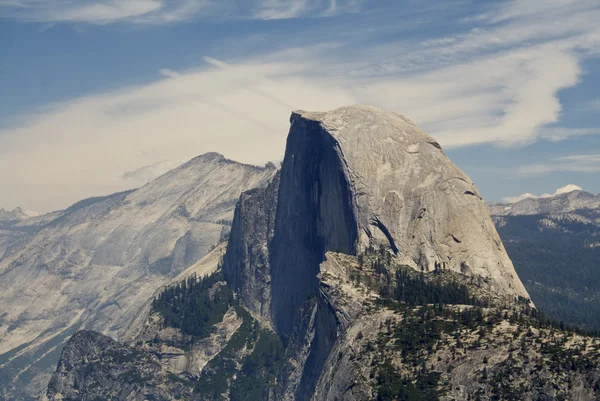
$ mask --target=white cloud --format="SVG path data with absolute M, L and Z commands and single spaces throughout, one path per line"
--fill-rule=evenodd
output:
M 565 186 L 560 188 L 555 191 L 554 196 L 556 195 L 568 193 L 575 191 L 580 191 L 584 190 L 580 187 L 574 184 L 569 184 Z
M 487 17 L 492 22 L 500 22 L 508 20 L 519 19 L 544 18 L 550 16 L 564 16 L 565 9 L 572 10 L 583 11 L 594 10 L 597 6 L 596 0 L 511 0 L 500 4 L 495 14 Z
M 159 73 L 164 76 L 171 78 L 176 78 L 181 75 L 177 72 L 167 68 L 164 68 L 159 70 Z
M 546 198 L 553 197 L 557 195 L 568 193 L 575 191 L 582 191 L 583 189 L 577 185 L 571 184 L 566 185 L 566 186 L 559 188 L 552 194 L 545 193 L 539 196 L 530 193 L 526 193 L 518 196 L 508 197 L 503 198 L 503 201 L 507 203 L 515 203 L 520 201 L 524 199 L 533 199 Z
M 364 0 L 213 0 L 82 0 L 78 1 L 66 0 L 0 0 L 0 12 L 5 16 L 27 21 L 50 23 L 68 22 L 75 23 L 104 24 L 119 22 L 127 22 L 139 24 L 161 24 L 188 20 L 199 17 L 222 18 L 250 18 L 264 20 L 327 16 L 356 11 Z
M 157 0 L 119 0 L 85 1 L 74 2 L 66 0 L 49 1 L 31 0 L 19 0 L 6 3 L 0 3 L 0 9 L 4 15 L 35 22 L 77 22 L 99 24 L 103 24 L 136 18 L 156 12 L 160 12 L 164 7 L 164 2 Z
M 503 200 L 506 203 L 516 203 L 522 200 L 531 198 L 536 199 L 539 197 L 531 193 L 525 193 L 523 194 L 518 196 L 514 196 L 504 197 Z
M 539 138 L 548 140 L 552 142 L 558 142 L 567 139 L 571 137 L 579 136 L 592 135 L 600 135 L 600 128 L 576 128 L 554 127 L 549 127 L 547 128 L 541 128 L 539 131 Z
M 578 60 L 575 56 L 549 45 L 539 45 L 475 58 L 470 61 L 422 73 L 383 79 L 358 88 L 359 98 L 368 98 L 367 102 L 383 106 L 391 105 L 423 126 L 447 147 L 493 142 L 509 145 L 528 143 L 542 136 L 541 127 L 558 121 L 561 109 L 557 96 L 559 90 L 577 83 L 580 72 Z
M 153 175 L 151 166 L 166 160 L 184 161 L 206 151 L 218 151 L 233 159 L 253 163 L 279 159 L 283 151 L 289 113 L 294 108 L 325 110 L 351 103 L 369 104 L 386 108 L 408 116 L 440 141 L 444 148 L 486 143 L 514 146 L 542 139 L 557 141 L 574 136 L 600 134 L 598 129 L 559 126 L 562 109 L 558 96 L 560 90 L 577 85 L 582 79 L 582 61 L 600 47 L 600 5 L 586 0 L 571 1 L 569 5 L 553 0 L 548 4 L 535 0 L 533 8 L 520 0 L 478 19 L 481 25 L 467 32 L 435 38 L 416 43 L 401 40 L 377 46 L 360 47 L 360 35 L 331 43 L 323 42 L 324 33 L 311 28 L 306 46 L 262 55 L 259 60 L 241 56 L 235 64 L 206 57 L 205 61 L 212 67 L 179 73 L 166 68 L 159 73 L 172 79 L 162 79 L 144 85 L 86 97 L 59 104 L 27 118 L 27 124 L 0 131 L 0 186 L 5 194 L 14 194 L 6 206 L 24 204 L 41 211 L 62 207 L 81 198 L 128 188 L 136 170 L 139 184 Z M 260 10 L 299 16 L 348 11 L 359 2 L 301 1 L 302 8 L 291 10 L 292 2 L 265 0 L 246 2 L 245 15 L 261 18 Z M 524 166 L 517 172 L 521 176 L 555 171 L 600 172 L 600 161 L 582 157 L 578 159 L 557 159 L 547 163 Z M 161 9 L 134 18 L 168 20 L 166 10 L 173 11 L 175 2 L 161 2 Z M 46 193 L 47 198 L 25 203 L 40 193 Z M 20 181 L 16 181 L 10 172 L 19 169 Z M 109 153 L 112 161 L 108 166 L 105 158 Z M 561 24 L 556 25 L 557 15 L 561 15 Z M 123 179 L 125 172 L 130 172 L 129 180 Z
M 402 42 L 373 48 L 361 58 L 374 61 L 360 65 L 353 71 L 353 78 L 371 77 L 369 84 L 362 86 L 370 103 L 390 105 L 418 122 L 447 147 L 493 142 L 508 146 L 527 144 L 540 139 L 559 141 L 574 136 L 600 134 L 598 129 L 547 127 L 560 122 L 562 107 L 558 95 L 560 91 L 578 84 L 582 78 L 582 61 L 600 50 L 600 26 L 595 21 L 600 20 L 600 2 L 587 0 L 558 1 L 522 0 L 503 3 L 502 7 L 481 17 L 482 24 L 467 32 L 423 41 L 417 45 Z M 376 79 L 379 74 L 388 79 Z
M 517 174 L 520 176 L 533 176 L 556 172 L 600 173 L 600 155 L 596 154 L 588 154 L 586 155 L 577 155 L 557 157 L 546 163 L 540 163 L 523 166 L 517 169 Z
M 253 16 L 258 19 L 284 19 L 295 18 L 303 15 L 307 13 L 311 6 L 310 1 L 306 0 L 262 0 L 259 4 L 254 13 Z
M 326 81 L 318 78 L 306 79 L 294 73 L 300 69 L 308 69 L 311 65 L 248 62 L 231 69 L 209 68 L 183 73 L 175 79 L 163 79 L 144 85 L 77 99 L 50 107 L 36 115 L 31 115 L 28 123 L 0 130 L 0 180 L 3 206 L 22 205 L 42 212 L 62 208 L 80 199 L 135 187 L 172 166 L 164 160 L 185 161 L 208 151 L 218 151 L 235 160 L 260 164 L 282 158 L 289 124 L 290 104 L 295 108 L 325 110 L 357 101 L 342 89 L 330 86 Z M 271 97 L 269 93 L 276 93 L 283 104 Z
M 257 19 L 262 19 L 266 20 L 275 19 L 287 19 L 303 17 L 308 15 L 329 16 L 349 12 L 357 11 L 365 0 L 329 0 L 325 1 L 321 0 L 260 0 L 253 6 L 252 16 Z
M 181 162 L 175 162 L 171 160 L 164 160 L 129 171 L 125 172 L 122 177 L 125 180 L 131 180 L 133 186 L 141 186 L 166 173 L 172 170 L 183 163 Z
M 80 6 L 76 6 L 72 9 L 58 10 L 49 14 L 50 21 L 60 21 L 64 20 L 76 22 L 82 22 L 101 23 L 144 15 L 160 9 L 162 5 L 160 2 L 152 0 L 134 0 L 122 1 L 123 0 L 100 4 L 99 3 Z

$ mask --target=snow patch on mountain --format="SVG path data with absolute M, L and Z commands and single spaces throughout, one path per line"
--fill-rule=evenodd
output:
M 548 198 L 553 197 L 557 195 L 569 193 L 575 191 L 583 191 L 582 188 L 574 184 L 569 184 L 557 189 L 553 194 L 545 193 L 539 196 L 533 194 L 528 192 L 517 196 L 511 196 L 503 198 L 503 202 L 513 204 L 525 199 L 533 199 Z
M 499 203 L 491 202 L 487 204 L 491 215 L 497 216 L 512 215 L 530 215 L 550 213 L 569 213 L 578 210 L 589 209 L 587 210 L 600 209 L 600 194 L 596 195 L 595 194 L 583 191 L 581 187 L 573 184 L 569 184 L 556 190 L 554 194 L 545 194 L 538 196 L 527 193 L 517 197 L 504 198 L 505 203 Z

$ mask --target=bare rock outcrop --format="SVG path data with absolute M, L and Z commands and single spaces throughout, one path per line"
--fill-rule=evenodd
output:
M 480 196 L 468 177 L 452 164 L 439 145 L 412 122 L 399 115 L 369 107 L 349 106 L 325 113 L 293 112 L 282 169 L 269 183 L 243 193 L 237 203 L 223 265 L 222 275 L 236 295 L 236 314 L 244 321 L 228 341 L 217 328 L 189 349 L 169 343 L 190 343 L 175 330 L 147 319 L 141 330 L 142 350 L 152 349 L 163 356 L 161 369 L 172 374 L 190 374 L 194 386 L 194 399 L 247 399 L 256 383 L 252 399 L 275 401 L 357 401 L 375 398 L 389 390 L 391 400 L 420 385 L 425 394 L 451 394 L 456 399 L 484 394 L 489 400 L 496 396 L 496 383 L 511 385 L 505 371 L 513 362 L 486 346 L 493 343 L 505 353 L 519 342 L 535 348 L 536 358 L 547 352 L 545 343 L 554 347 L 549 358 L 586 353 L 585 364 L 598 362 L 589 349 L 579 350 L 588 339 L 582 337 L 574 348 L 557 341 L 558 331 L 550 329 L 529 335 L 517 328 L 520 321 L 529 328 L 536 325 L 528 295 L 516 274 Z M 543 375 L 543 387 L 532 392 L 538 373 L 529 372 L 521 394 L 545 393 L 550 382 L 564 376 L 562 368 Z M 597 378 L 594 369 L 591 376 L 579 372 L 568 377 L 582 383 L 584 398 L 588 400 Z M 481 353 L 469 354 L 470 350 L 486 350 L 490 371 L 498 381 L 483 381 Z M 400 285 L 415 285 L 414 300 L 407 297 Z M 533 355 L 521 355 L 518 362 L 528 361 Z M 447 298 L 435 298 L 436 290 Z M 214 347 L 213 335 L 220 339 Z M 278 336 L 270 332 L 269 322 Z M 509 325 L 511 330 L 498 334 Z
M 51 401 L 76 400 L 91 400 L 96 399 L 120 401 L 145 401 L 150 392 L 153 400 L 162 401 L 172 400 L 174 396 L 189 395 L 190 391 L 183 381 L 173 380 L 169 373 L 162 369 L 159 359 L 152 353 L 123 345 L 108 337 L 93 331 L 80 331 L 71 338 L 62 353 L 57 369 L 50 382 L 46 396 Z
M 226 252 L 223 261 L 223 271 L 225 279 L 241 298 L 247 308 L 259 319 L 270 320 L 270 301 L 271 295 L 270 286 L 271 278 L 270 271 L 269 248 L 274 235 L 275 217 L 279 187 L 279 173 L 277 173 L 269 185 L 262 188 L 256 188 L 241 194 L 236 207 Z
M 81 201 L 63 211 L 22 221 L 31 228 L 4 252 L 0 238 L 0 369 L 10 377 L 11 381 L 0 380 L 0 395 L 3 387 L 15 397 L 16 391 L 26 399 L 35 399 L 46 385 L 47 380 L 65 342 L 75 331 L 85 328 L 121 339 L 158 288 L 164 285 L 205 256 L 222 238 L 223 231 L 230 223 L 236 203 L 241 193 L 252 188 L 266 186 L 276 172 L 275 166 L 259 167 L 234 162 L 217 153 L 208 153 L 192 160 L 136 190 Z M 33 382 L 40 385 L 31 389 Z
M 290 332 L 294 315 L 306 298 L 316 292 L 318 267 L 326 251 L 331 251 L 357 255 L 373 243 L 387 245 L 402 262 L 419 270 L 432 271 L 436 265 L 464 274 L 483 278 L 491 283 L 493 291 L 510 302 L 515 297 L 529 298 L 527 292 L 520 281 L 497 233 L 484 203 L 470 179 L 449 160 L 435 140 L 423 132 L 411 121 L 394 113 L 363 106 L 348 106 L 327 113 L 296 111 L 292 115 L 285 157 L 281 171 L 281 180 L 272 252 L 273 320 L 278 330 L 285 335 Z
M 402 263 L 418 271 L 446 270 L 475 280 L 498 302 L 508 304 L 519 298 L 529 299 L 506 253 L 483 201 L 468 177 L 452 164 L 436 141 L 407 119 L 396 114 L 365 106 L 349 106 L 325 113 L 297 111 L 292 114 L 285 156 L 282 166 L 274 234 L 270 245 L 272 322 L 279 334 L 289 338 L 287 357 L 276 399 L 309 401 L 334 348 L 362 309 L 340 308 L 341 302 L 333 302 L 323 272 L 335 265 L 334 261 L 323 264 L 329 251 L 354 256 L 364 253 L 368 248 L 384 246 Z M 349 305 L 361 302 L 354 300 L 342 304 Z M 295 382 L 288 377 L 300 377 Z

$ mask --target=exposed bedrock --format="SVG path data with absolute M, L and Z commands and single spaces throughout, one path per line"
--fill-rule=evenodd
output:
M 282 166 L 273 239 L 270 244 L 271 294 L 271 320 L 278 333 L 289 338 L 288 360 L 291 377 L 301 376 L 300 381 L 289 380 L 290 385 L 281 382 L 278 399 L 309 400 L 334 344 L 348 322 L 340 322 L 335 306 L 321 290 L 319 276 L 326 252 L 357 255 L 370 246 L 385 246 L 396 255 L 399 261 L 418 270 L 450 269 L 468 276 L 474 276 L 492 292 L 492 298 L 505 303 L 512 302 L 515 297 L 529 298 L 506 253 L 479 193 L 469 178 L 448 159 L 437 142 L 409 120 L 396 114 L 365 106 L 349 106 L 325 113 L 297 111 L 292 114 L 285 156 Z M 299 322 L 309 322 L 308 328 L 298 329 Z M 313 300 L 312 308 L 307 308 L 308 300 Z
M 412 374 L 414 368 L 399 360 L 396 348 L 375 349 L 380 334 L 392 340 L 393 324 L 399 327 L 406 322 L 396 311 L 374 303 L 380 295 L 371 279 L 380 274 L 362 262 L 382 253 L 369 248 L 387 248 L 388 263 L 405 270 L 407 265 L 418 271 L 446 270 L 445 274 L 471 287 L 469 292 L 501 307 L 518 297 L 529 298 L 507 255 L 479 193 L 469 178 L 448 159 L 437 142 L 404 117 L 370 107 L 349 106 L 324 113 L 297 111 L 292 114 L 285 156 L 279 174 L 270 167 L 250 185 L 235 172 L 226 175 L 218 174 L 217 188 L 237 178 L 245 188 L 256 188 L 242 193 L 237 203 L 222 267 L 224 276 L 246 308 L 265 325 L 268 321 L 285 342 L 285 358 L 265 397 L 272 401 L 356 401 L 374 398 L 375 374 L 383 361 L 381 355 L 394 360 L 401 372 Z M 64 353 L 58 370 L 62 381 L 54 380 L 50 389 L 57 395 L 75 394 L 74 388 L 80 385 L 95 389 L 96 378 L 105 379 L 105 372 L 75 381 L 66 364 L 73 362 L 80 372 L 88 368 L 85 355 L 90 354 L 100 363 L 107 356 L 104 347 L 127 355 L 115 344 L 97 346 L 83 336 L 71 343 L 86 352 Z M 173 371 L 198 372 L 208 356 L 227 349 L 229 340 L 224 337 L 217 348 L 201 341 L 191 350 L 183 346 L 172 352 L 167 366 Z M 171 259 L 155 266 L 158 271 L 169 263 L 188 264 L 198 258 L 193 245 L 202 232 L 186 230 L 178 238 Z M 146 361 L 140 365 L 151 374 L 149 385 L 162 391 L 167 378 L 153 353 L 143 352 L 138 356 Z M 186 272 L 207 272 L 216 268 L 223 244 L 211 253 L 210 262 L 195 263 Z M 448 360 L 456 334 L 448 334 L 447 348 L 427 361 L 427 366 Z M 112 381 L 102 382 L 101 389 L 131 394 L 124 378 L 114 385 Z M 471 358 L 469 383 L 481 383 L 480 360 Z M 146 318 L 134 321 L 132 333 L 154 325 L 146 323 Z M 450 380 L 457 375 L 445 366 L 440 371 Z M 176 211 L 178 216 L 186 216 L 193 208 L 187 206 Z M 211 214 L 211 221 L 222 221 L 229 214 Z M 508 351 L 497 352 L 490 347 L 490 364 L 493 352 L 504 359 Z M 232 207 L 229 196 L 217 204 Z M 136 394 L 145 397 L 147 387 L 139 387 Z M 199 182 L 192 185 L 200 192 L 206 188 Z M 225 232 L 214 231 L 215 237 L 227 236 Z M 464 387 L 453 385 L 453 391 L 463 391 Z M 519 341 L 511 332 L 506 337 Z M 438 277 L 438 272 L 423 276 Z
M 310 297 L 316 296 L 318 288 L 317 274 L 325 252 L 332 251 L 353 254 L 356 249 L 358 227 L 356 219 L 357 214 L 347 168 L 338 141 L 317 122 L 301 118 L 293 114 L 282 168 L 274 235 L 271 247 L 272 291 L 272 316 L 274 324 L 279 333 L 285 336 L 289 335 L 299 307 Z
M 276 329 L 285 336 L 289 333 L 297 310 L 308 297 L 316 294 L 319 265 L 328 251 L 355 254 L 361 252 L 371 244 L 387 246 L 405 263 L 416 269 L 430 271 L 438 266 L 483 279 L 499 298 L 511 302 L 515 296 L 530 298 L 518 277 L 497 233 L 485 205 L 471 180 L 451 162 L 434 139 L 423 132 L 411 121 L 397 114 L 366 106 L 349 106 L 325 113 L 297 111 L 292 114 L 290 130 L 282 170 L 274 237 L 271 248 L 272 280 L 272 316 Z
M 256 188 L 242 193 L 236 206 L 227 250 L 223 260 L 223 270 L 225 278 L 229 284 L 238 294 L 246 306 L 256 318 L 269 320 L 270 316 L 270 301 L 271 297 L 270 286 L 270 275 L 269 246 L 273 237 L 279 185 L 279 171 L 268 186 Z

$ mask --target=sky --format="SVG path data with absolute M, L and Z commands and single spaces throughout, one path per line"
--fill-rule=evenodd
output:
M 0 208 L 21 207 L 41 213 L 64 208 L 81 199 L 137 187 L 196 156 L 214 150 L 241 162 L 259 164 L 282 159 L 292 109 L 327 110 L 349 104 L 365 104 L 388 109 L 408 117 L 440 142 L 450 159 L 470 176 L 486 200 L 496 201 L 529 193 L 540 196 L 572 184 L 594 193 L 600 192 L 600 8 L 599 0 L 514 0 L 510 1 L 436 0 L 0 0 Z

